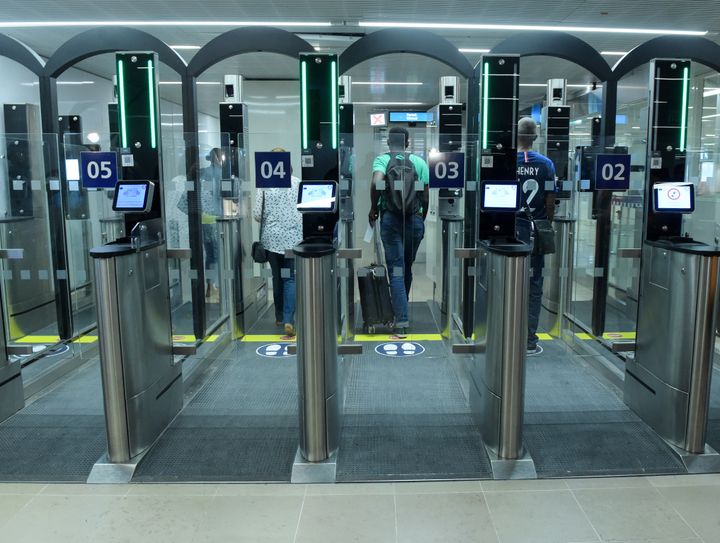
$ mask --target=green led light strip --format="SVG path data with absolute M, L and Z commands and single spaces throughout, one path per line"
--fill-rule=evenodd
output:
M 683 91 L 682 100 L 681 123 L 680 145 L 678 149 L 682 152 L 685 151 L 687 126 L 687 107 L 688 97 L 689 75 L 689 70 L 686 66 L 683 71 Z
M 148 80 L 150 115 L 151 148 L 155 149 L 157 145 L 156 142 L 156 125 L 155 106 L 154 101 L 155 97 L 153 64 L 151 60 L 148 60 L 147 64 L 148 72 Z
M 308 149 L 308 136 L 307 105 L 307 70 L 306 61 L 301 61 L 301 86 L 302 118 L 302 145 L 303 149 Z
M 338 106 L 337 102 L 338 98 L 337 94 L 338 92 L 338 84 L 336 72 L 336 63 L 334 60 L 331 64 L 331 79 L 332 113 L 332 145 L 333 149 L 337 149 L 337 142 L 338 124 L 337 120 L 338 112 Z
M 486 149 L 488 146 L 488 113 L 489 91 L 489 62 L 484 63 L 483 84 L 483 107 L 482 130 L 482 149 Z
M 122 147 L 127 148 L 126 109 L 125 102 L 124 77 L 124 66 L 122 60 L 118 60 L 118 81 L 119 103 L 120 112 L 121 136 Z

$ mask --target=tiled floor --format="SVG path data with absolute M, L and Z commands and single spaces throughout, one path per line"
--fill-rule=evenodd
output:
M 669 542 L 720 542 L 720 474 L 657 477 L 557 480 L 314 485 L 258 485 L 254 484 L 192 485 L 131 485 L 127 486 L 7 484 L 0 485 L 0 531 L 3 540 L 15 543 L 148 542 L 158 543 L 213 542 L 370 542 L 374 543 L 475 542 Z

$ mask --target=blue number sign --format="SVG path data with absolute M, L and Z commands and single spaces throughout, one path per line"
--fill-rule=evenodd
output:
M 255 168 L 256 188 L 290 188 L 291 184 L 291 160 L 289 152 L 255 152 Z
M 631 158 L 629 154 L 599 154 L 596 159 L 595 180 L 595 190 L 612 190 L 623 191 L 629 189 L 630 180 Z
M 113 152 L 88 152 L 80 152 L 81 169 L 80 174 L 82 184 L 85 189 L 92 188 L 114 188 L 118 180 L 117 155 Z
M 465 180 L 465 160 L 464 153 L 460 152 L 447 152 L 443 153 L 430 153 L 429 160 L 429 188 L 441 188 L 460 189 L 464 188 Z

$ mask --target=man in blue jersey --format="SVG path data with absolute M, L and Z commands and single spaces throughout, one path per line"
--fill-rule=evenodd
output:
M 530 219 L 553 219 L 555 207 L 555 199 L 554 188 L 556 176 L 555 166 L 549 158 L 532 150 L 533 143 L 537 138 L 537 126 L 533 118 L 526 117 L 519 119 L 517 138 L 517 168 L 518 180 L 522 189 L 522 209 L 518 214 L 516 224 L 518 238 L 530 244 L 533 226 Z M 529 293 L 527 355 L 534 355 L 542 352 L 542 348 L 538 343 L 537 331 L 541 307 L 543 284 L 544 254 L 533 254 L 531 258 L 531 271 Z

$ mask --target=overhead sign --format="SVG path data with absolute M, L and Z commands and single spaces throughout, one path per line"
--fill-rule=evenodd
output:
M 598 154 L 596 158 L 595 179 L 595 190 L 607 190 L 624 191 L 629 189 L 630 183 L 631 158 L 629 154 Z
M 80 153 L 80 178 L 85 189 L 92 188 L 114 188 L 118 180 L 117 156 L 115 152 L 99 152 L 85 151 Z
M 294 356 L 288 352 L 288 348 L 290 344 L 286 343 L 274 343 L 272 344 L 266 344 L 261 346 L 256 349 L 256 354 L 257 354 L 263 357 L 274 358 Z
M 374 350 L 378 354 L 389 357 L 408 357 L 420 355 L 425 352 L 425 348 L 420 343 L 412 342 L 390 342 L 377 345 Z
M 264 189 L 267 188 L 291 188 L 291 158 L 289 152 L 255 152 L 255 170 L 256 188 Z
M 429 158 L 429 187 L 434 188 L 463 189 L 465 182 L 465 157 L 463 152 L 445 152 L 443 153 L 430 153 Z

